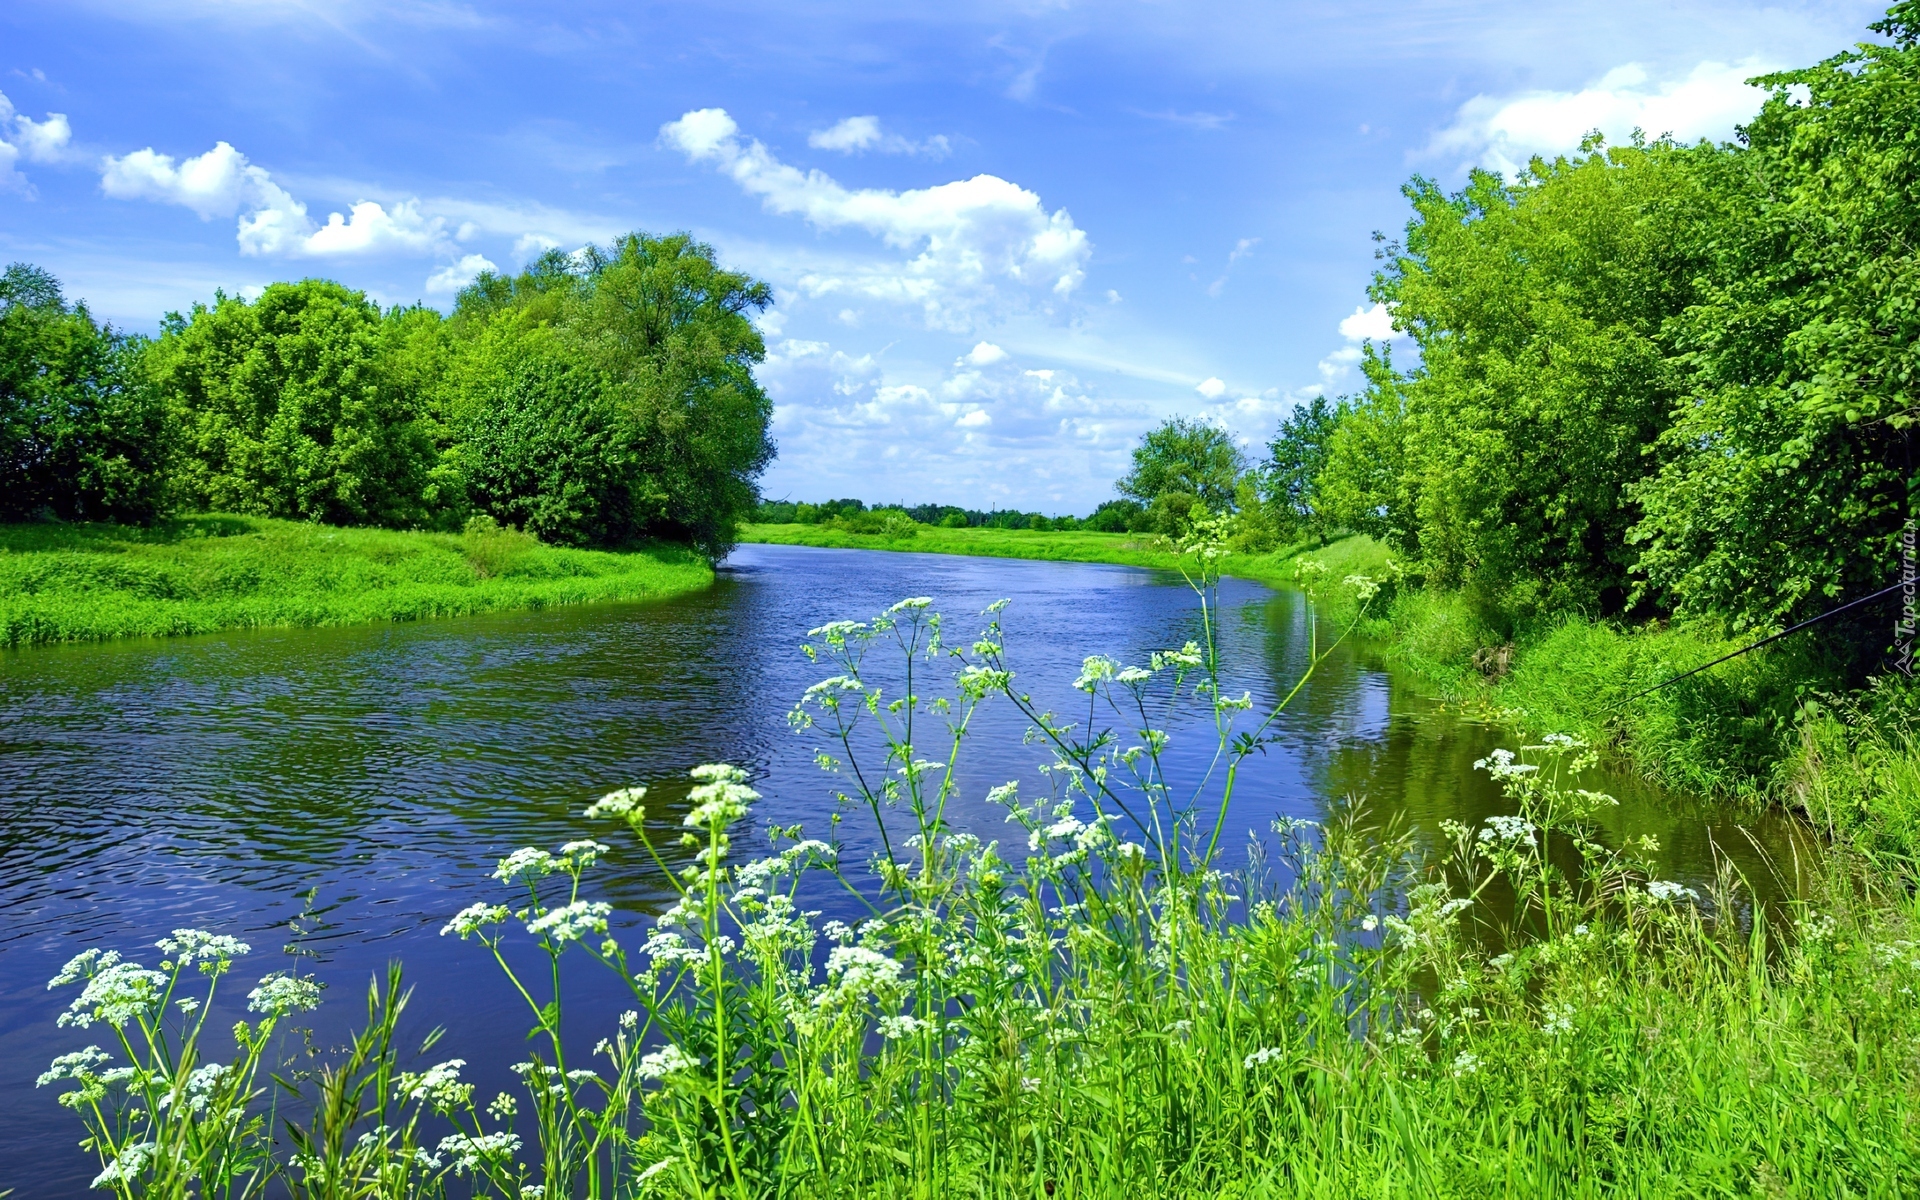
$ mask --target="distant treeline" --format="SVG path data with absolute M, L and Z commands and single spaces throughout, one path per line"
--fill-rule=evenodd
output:
M 452 529 L 483 516 L 560 544 L 608 546 L 665 538 L 721 555 L 758 499 L 756 480 L 775 452 L 767 433 L 772 405 L 751 374 L 765 349 L 749 315 L 772 302 L 766 284 L 719 268 L 712 249 L 685 236 L 633 236 L 572 255 L 550 252 L 515 277 L 485 274 L 460 294 L 450 317 L 420 306 L 383 309 L 361 293 L 324 279 L 272 284 L 253 300 L 225 295 L 164 319 L 158 338 L 130 337 L 97 322 L 43 270 L 17 263 L 0 276 L 0 521 L 42 518 L 143 522 L 173 511 L 205 510 L 351 525 Z
M 986 528 L 1046 531 L 1155 532 L 1145 506 L 1133 500 L 1108 501 L 1084 519 L 1071 515 L 1050 516 L 1037 512 L 998 509 L 985 511 L 935 504 L 869 506 L 857 499 L 840 499 L 819 502 L 763 501 L 755 510 L 753 520 L 760 523 L 826 525 L 858 533 L 884 533 L 907 524 L 955 528 Z

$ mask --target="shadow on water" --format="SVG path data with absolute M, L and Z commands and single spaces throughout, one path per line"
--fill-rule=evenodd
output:
M 0 653 L 0 1147 L 0 1185 L 33 1196 L 83 1195 L 95 1168 L 74 1148 L 79 1126 L 34 1079 L 52 1056 L 87 1040 L 53 1024 L 70 995 L 44 989 L 61 962 L 90 944 L 137 952 L 170 929 L 187 924 L 240 934 L 255 946 L 229 1002 L 266 971 L 290 965 L 278 952 L 310 889 L 317 900 L 301 947 L 332 990 L 316 1033 L 323 1044 L 343 1037 L 370 975 L 398 956 L 418 989 L 410 1014 L 418 1032 L 448 1026 L 434 1057 L 464 1057 L 482 1094 L 512 1086 L 506 1067 L 529 1022 L 480 949 L 437 934 L 448 915 L 475 900 L 501 900 L 491 864 L 511 849 L 606 833 L 578 816 L 587 801 L 613 787 L 646 782 L 661 831 L 677 825 L 688 767 L 720 760 L 749 766 L 764 797 L 753 821 L 826 828 L 833 789 L 811 762 L 817 743 L 788 729 L 786 710 L 823 672 L 797 653 L 804 631 L 833 619 L 867 617 L 906 595 L 932 595 L 954 641 L 971 636 L 987 603 L 1008 596 L 1008 650 L 1025 688 L 1068 713 L 1080 659 L 1098 651 L 1129 662 L 1198 634 L 1195 598 L 1178 578 L 1120 567 L 766 546 L 740 549 L 708 592 L 655 604 L 614 604 L 376 628 L 264 631 Z M 1473 761 L 1511 739 L 1442 709 L 1362 647 L 1344 647 L 1327 661 L 1278 725 L 1278 740 L 1249 764 L 1228 832 L 1262 837 L 1277 816 L 1311 819 L 1350 796 L 1429 828 L 1445 817 L 1472 823 L 1510 809 Z M 1226 580 L 1222 634 L 1233 686 L 1270 705 L 1307 665 L 1310 612 L 1300 595 Z M 1755 845 L 1733 828 L 1746 818 L 1621 777 L 1605 783 L 1623 801 L 1607 827 L 1614 838 L 1655 833 L 1670 877 L 1703 884 L 1713 873 L 1713 841 L 1763 878 Z M 988 786 L 1032 774 L 1036 751 L 1020 742 L 1025 724 L 1005 705 L 987 712 L 967 756 L 956 826 L 1006 842 L 1004 814 L 982 802 Z M 610 835 L 615 851 L 593 877 L 600 895 L 633 914 L 658 907 L 664 883 L 636 846 Z M 568 1019 L 600 1036 L 624 1005 L 606 981 L 583 974 Z M 1176 767 L 1200 771 L 1212 746 L 1200 730 L 1175 726 Z M 864 823 L 849 817 L 846 862 L 863 863 L 879 846 Z M 1756 843 L 1778 853 L 1790 835 L 1781 821 L 1758 821 Z

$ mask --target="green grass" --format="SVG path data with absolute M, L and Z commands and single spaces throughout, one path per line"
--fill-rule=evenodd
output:
M 554 548 L 509 529 L 477 529 L 461 535 L 334 527 L 250 517 L 210 515 L 181 518 L 148 528 L 95 524 L 43 523 L 0 525 L 0 646 L 10 647 L 271 626 L 324 626 L 412 620 L 600 601 L 668 596 L 705 587 L 713 578 L 707 562 L 689 550 L 665 546 L 620 553 Z
M 977 527 L 960 529 L 920 526 L 913 537 L 899 538 L 854 533 L 824 526 L 755 524 L 742 527 L 742 542 L 1012 558 L 1049 561 L 1106 563 L 1177 571 L 1181 562 L 1162 540 L 1150 534 L 1113 534 L 1082 531 L 1048 532 Z M 1236 554 L 1225 561 L 1225 574 L 1275 584 L 1293 584 L 1295 560 L 1304 555 L 1327 560 L 1338 572 L 1351 573 L 1377 570 L 1387 554 L 1382 546 L 1366 537 L 1346 537 L 1323 548 L 1307 542 L 1268 554 Z

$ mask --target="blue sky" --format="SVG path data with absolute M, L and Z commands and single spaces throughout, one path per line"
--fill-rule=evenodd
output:
M 1455 184 L 1473 162 L 1501 166 L 1575 145 L 1586 128 L 1723 137 L 1758 104 L 1745 75 L 1815 60 L 1863 37 L 1879 3 L 1177 3 L 506 5 L 430 0 L 11 0 L 0 17 L 0 257 L 43 264 L 117 326 L 150 333 L 164 311 L 280 279 L 327 275 L 388 301 L 445 305 L 479 266 L 511 270 L 545 245 L 572 248 L 629 230 L 690 230 L 777 290 L 764 326 L 780 456 L 764 480 L 769 496 L 862 498 L 1084 512 L 1106 497 L 1142 430 L 1175 412 L 1222 420 L 1255 449 L 1301 397 L 1350 389 L 1359 338 L 1389 332 L 1364 300 L 1376 229 L 1397 232 L 1406 217 L 1398 186 L 1416 170 Z

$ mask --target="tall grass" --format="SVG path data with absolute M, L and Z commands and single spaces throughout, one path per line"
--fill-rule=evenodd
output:
M 693 552 L 664 546 L 624 553 L 562 549 L 482 519 L 460 535 L 343 528 L 267 519 L 213 515 L 181 518 L 148 528 L 97 524 L 44 523 L 0 525 L 0 646 L 185 634 L 259 626 L 314 626 L 409 620 L 604 600 L 664 596 L 700 588 L 712 580 L 710 568 Z
M 531 1027 L 519 1095 L 478 1098 L 455 1061 L 399 1076 L 385 1053 L 397 986 L 375 992 L 368 1029 L 314 1098 L 320 1117 L 275 1148 L 255 1094 L 239 1081 L 196 1092 L 188 1070 L 217 1035 L 168 1009 L 179 952 L 158 973 L 84 954 L 56 980 L 85 984 L 70 1019 L 112 1027 L 132 1068 L 87 1051 L 55 1063 L 117 1195 L 180 1194 L 188 1170 L 169 1148 L 222 1139 L 224 1169 L 198 1168 L 200 1195 L 261 1195 L 265 1172 L 301 1196 L 886 1197 L 1903 1195 L 1920 1187 L 1916 903 L 1902 882 L 1836 860 L 1807 886 L 1816 901 L 1770 910 L 1727 868 L 1709 896 L 1650 876 L 1651 844 L 1605 845 L 1596 820 L 1613 801 L 1580 785 L 1594 751 L 1561 735 L 1485 760 L 1513 809 L 1475 828 L 1401 829 L 1352 802 L 1317 823 L 1283 822 L 1268 856 L 1223 874 L 1219 848 L 1243 763 L 1275 716 L 1225 692 L 1214 629 L 1217 545 L 1187 545 L 1206 635 L 1130 665 L 1097 655 L 1082 666 L 1075 712 L 1043 712 L 1019 686 L 996 604 L 979 632 L 958 639 L 925 597 L 809 633 L 823 675 L 790 716 L 842 790 L 831 832 L 864 813 L 884 849 L 864 867 L 799 828 L 771 830 L 772 854 L 743 862 L 736 840 L 756 798 L 745 772 L 722 763 L 693 767 L 692 809 L 676 824 L 649 815 L 641 786 L 603 796 L 583 816 L 639 839 L 679 898 L 646 929 L 630 935 L 592 892 L 600 841 L 518 850 L 497 865 L 503 896 L 453 915 L 446 929 L 496 958 Z M 1050 759 L 1038 776 L 992 789 L 1018 832 L 1006 847 L 952 829 L 948 816 L 979 711 L 1013 705 Z M 594 959 L 633 1006 L 611 1029 L 576 1030 L 560 983 L 567 958 Z M 1207 729 L 1219 753 L 1199 778 L 1172 777 L 1161 754 L 1169 737 L 1193 735 Z M 825 923 L 802 906 L 820 884 L 848 889 L 869 914 L 857 924 Z M 180 1031 L 164 1061 L 133 1058 L 167 1022 Z M 1382 596 L 1382 579 L 1351 579 L 1357 620 Z M 230 944 L 211 963 L 216 976 L 239 959 Z

